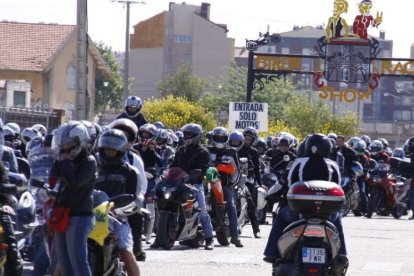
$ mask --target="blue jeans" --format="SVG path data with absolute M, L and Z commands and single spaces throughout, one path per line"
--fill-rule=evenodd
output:
M 230 234 L 232 238 L 236 238 L 238 237 L 237 216 L 237 212 L 235 202 L 235 195 L 233 186 L 223 185 L 222 187 L 224 196 L 224 200 L 227 202 L 227 206 L 226 210 L 228 215 L 230 227 Z
M 204 190 L 203 184 L 194 184 L 193 187 L 194 187 L 196 191 L 194 194 L 195 197 L 198 202 L 200 210 L 200 218 L 204 233 L 206 239 L 207 238 L 212 238 L 213 236 L 213 229 L 210 216 L 209 215 L 207 211 L 206 206 Z
M 300 219 L 299 214 L 293 211 L 287 206 L 280 208 L 278 215 L 277 213 L 276 219 L 273 220 L 272 227 L 265 249 L 264 254 L 265 256 L 270 257 L 277 259 L 281 257 L 277 248 L 277 243 L 279 239 L 282 235 L 285 228 L 291 223 Z M 341 241 L 341 247 L 339 251 L 339 254 L 347 255 L 346 250 L 345 242 L 341 220 L 341 216 L 339 215 L 334 216 L 331 221 L 334 224 L 338 231 L 339 237 Z
M 70 218 L 69 227 L 65 233 L 55 233 L 55 244 L 57 257 L 63 276 L 70 276 L 74 275 L 85 276 L 92 276 L 88 261 L 88 257 L 87 238 L 94 225 L 94 216 L 74 216 Z

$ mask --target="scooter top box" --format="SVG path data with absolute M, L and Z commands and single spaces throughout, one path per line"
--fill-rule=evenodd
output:
M 340 211 L 341 207 L 345 200 L 345 194 L 341 187 L 337 184 L 332 182 L 326 181 L 312 180 L 314 181 L 295 182 L 290 188 L 287 195 L 288 204 L 291 209 L 302 214 L 319 214 L 323 215 L 336 213 Z

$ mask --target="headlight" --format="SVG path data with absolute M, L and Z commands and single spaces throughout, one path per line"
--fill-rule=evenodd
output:
M 171 196 L 171 193 L 170 192 L 166 192 L 164 195 L 164 197 L 167 201 Z

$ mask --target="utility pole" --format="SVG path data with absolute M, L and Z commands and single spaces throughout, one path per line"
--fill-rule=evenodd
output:
M 89 119 L 89 115 L 88 106 L 89 102 L 88 87 L 88 77 L 87 79 L 88 71 L 87 67 L 88 47 L 87 22 L 87 0 L 77 0 L 77 40 L 76 57 L 77 91 L 75 103 L 75 110 L 74 119 L 78 120 Z
M 142 1 L 122 0 L 117 0 L 118 3 L 122 3 L 126 5 L 126 34 L 125 45 L 124 66 L 124 100 L 128 99 L 129 93 L 128 87 L 129 85 L 129 60 L 130 38 L 129 30 L 130 26 L 130 8 L 131 4 L 146 4 L 146 3 Z

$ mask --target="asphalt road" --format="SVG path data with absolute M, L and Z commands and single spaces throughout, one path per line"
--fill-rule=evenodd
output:
M 414 276 L 414 220 L 409 221 L 406 217 L 399 220 L 389 217 L 380 217 L 375 215 L 370 219 L 350 216 L 344 218 L 343 222 L 347 245 L 350 265 L 347 275 L 356 276 Z M 192 249 L 177 244 L 172 250 L 154 250 L 145 245 L 147 253 L 147 261 L 139 263 L 142 275 L 195 276 L 214 276 L 218 275 L 229 276 L 271 275 L 271 265 L 262 261 L 262 254 L 270 229 L 270 225 L 261 225 L 262 239 L 254 239 L 250 224 L 243 228 L 241 239 L 245 248 L 237 248 L 233 245 L 222 247 L 216 243 L 213 251 L 207 251 L 202 248 Z M 31 264 L 27 263 L 25 275 L 30 275 Z M 271 222 L 271 218 L 267 217 L 268 222 Z

